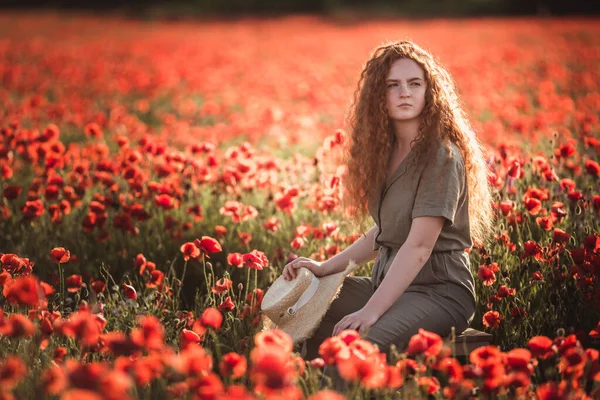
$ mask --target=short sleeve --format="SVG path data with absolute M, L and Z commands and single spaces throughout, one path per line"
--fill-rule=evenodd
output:
M 453 146 L 448 160 L 448 152 L 443 145 L 442 150 L 438 152 L 437 157 L 431 160 L 424 168 L 417 188 L 416 195 L 412 212 L 412 218 L 427 216 L 441 216 L 445 218 L 449 221 L 449 226 L 454 225 L 454 219 L 460 203 L 461 194 L 463 193 L 466 179 L 464 166 L 461 154 L 457 147 Z

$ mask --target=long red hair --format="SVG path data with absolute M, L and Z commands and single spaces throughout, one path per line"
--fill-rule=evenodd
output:
M 344 182 L 344 206 L 358 223 L 360 227 L 364 228 L 368 211 L 368 199 L 383 183 L 389 160 L 396 139 L 391 122 L 386 111 L 386 80 L 392 63 L 399 58 L 410 58 L 423 69 L 427 86 L 425 97 L 426 103 L 421 115 L 422 119 L 413 148 L 415 161 L 430 159 L 440 143 L 454 142 L 460 150 L 464 160 L 467 178 L 471 237 L 475 242 L 484 243 L 491 229 L 492 222 L 491 191 L 488 181 L 488 167 L 484 157 L 484 150 L 466 116 L 456 92 L 455 85 L 450 75 L 430 53 L 410 41 L 391 42 L 377 47 L 361 73 L 348 118 L 350 129 L 350 144 L 345 157 L 347 172 Z

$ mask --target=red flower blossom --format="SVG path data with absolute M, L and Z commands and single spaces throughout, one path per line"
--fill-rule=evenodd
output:
M 106 287 L 106 283 L 105 281 L 100 279 L 101 280 L 92 280 L 92 283 L 91 281 L 90 285 L 92 289 L 95 293 L 103 293 Z
M 230 311 L 234 309 L 235 309 L 235 304 L 229 295 L 223 301 L 218 307 L 218 310 L 221 311 Z
M 223 319 L 221 312 L 214 308 L 208 308 L 204 310 L 204 311 L 201 317 L 201 322 L 203 326 L 207 327 L 211 327 L 218 330 L 221 326 Z
M 50 252 L 50 258 L 54 263 L 59 264 L 65 263 L 69 261 L 70 257 L 70 251 L 65 249 L 62 247 L 55 247 L 57 248 L 53 248 Z
M 26 201 L 24 206 L 22 210 L 25 218 L 30 219 L 34 219 L 44 214 L 45 210 L 42 200 L 36 200 Z
M 104 135 L 103 134 L 102 130 L 98 124 L 94 122 L 92 122 L 87 124 L 84 128 L 84 132 L 87 136 L 96 138 L 100 138 Z
M 566 243 L 569 239 L 571 235 L 568 233 L 558 228 L 555 228 L 554 231 L 553 238 L 554 242 L 559 243 Z
M 258 347 L 253 349 L 250 355 L 252 366 L 248 376 L 258 392 L 283 389 L 296 384 L 297 377 L 297 373 L 290 360 L 290 354 L 282 351 L 274 347 Z
M 532 240 L 529 240 L 524 243 L 524 251 L 522 257 L 522 259 L 524 259 L 531 256 L 535 259 L 539 261 L 543 261 L 544 260 L 541 247 L 538 243 Z
M 158 270 L 153 270 L 150 274 L 150 280 L 146 283 L 146 287 L 151 288 L 156 288 L 161 287 L 164 281 L 164 274 L 162 271 Z
M 216 294 L 220 294 L 225 292 L 229 290 L 232 286 L 233 282 L 230 279 L 226 278 L 222 278 L 215 282 L 215 286 L 211 287 L 211 291 Z
M 83 285 L 83 281 L 81 275 L 75 274 L 66 278 L 65 281 L 68 292 L 73 293 L 78 292 L 81 288 Z
M 186 242 L 180 247 L 180 251 L 183 253 L 183 257 L 185 261 L 187 261 L 191 258 L 196 258 L 201 255 L 200 254 L 200 249 L 192 242 Z
M 137 299 L 137 293 L 134 287 L 125 283 L 123 283 L 123 288 L 125 292 L 125 295 L 128 299 L 135 300 Z
M 179 203 L 179 201 L 171 196 L 167 194 L 161 194 L 155 196 L 155 203 L 157 206 L 162 208 L 166 210 L 170 210 L 178 207 Z
M 16 199 L 21 193 L 22 192 L 22 188 L 20 186 L 16 185 L 7 185 L 3 191 L 3 197 L 7 199 L 9 201 Z
M 501 322 L 504 318 L 499 312 L 495 311 L 487 311 L 483 316 L 483 325 L 489 328 L 489 327 L 494 328 L 498 328 Z
M 550 357 L 555 354 L 555 347 L 552 345 L 554 344 L 552 340 L 545 336 L 534 336 L 529 340 L 528 345 L 531 352 L 533 356 L 541 359 L 545 359 Z
M 495 274 L 492 269 L 491 269 L 484 265 L 481 265 L 478 270 L 478 276 L 481 280 L 484 286 L 491 286 L 496 281 L 496 277 Z
M 408 344 L 406 351 L 407 354 L 424 354 L 427 356 L 437 356 L 440 352 L 442 350 L 443 344 L 442 338 L 438 335 L 434 333 L 426 331 L 426 330 L 419 328 L 418 333 L 412 336 Z
M 554 227 L 553 222 L 551 217 L 547 216 L 543 217 L 538 217 L 536 218 L 536 222 L 543 230 L 548 231 L 552 229 Z
M 290 353 L 293 347 L 293 343 L 290 336 L 286 333 L 278 329 L 270 329 L 270 330 L 258 332 L 254 337 L 254 342 L 256 347 L 262 348 L 267 347 L 274 347 L 278 349 L 278 351 L 285 353 Z
M 234 352 L 230 352 L 222 356 L 221 361 L 219 365 L 219 370 L 223 376 L 228 376 L 235 379 L 244 376 L 246 372 L 247 368 L 247 361 L 244 356 Z
M 244 265 L 244 261 L 241 253 L 229 253 L 227 256 L 227 261 L 229 265 L 234 266 L 238 268 L 242 268 Z
M 3 289 L 3 295 L 9 303 L 36 307 L 41 305 L 45 299 L 44 292 L 35 276 L 30 275 L 28 276 L 20 276 L 7 282 L 6 283 Z
M 11 390 L 26 376 L 27 372 L 27 368 L 25 364 L 19 356 L 9 355 L 0 365 L 0 387 L 6 390 Z
M 33 336 L 35 331 L 35 327 L 31 320 L 24 315 L 16 313 L 6 318 L 3 323 L 0 323 L 0 334 L 9 337 L 21 338 L 19 337 L 27 338 Z
M 596 327 L 589 332 L 589 336 L 594 339 L 600 339 L 600 321 L 599 321 Z
M 260 270 L 268 266 L 269 262 L 266 256 L 263 252 L 257 250 L 253 250 L 252 252 L 244 254 L 242 257 L 244 263 L 248 268 Z
M 600 176 L 600 164 L 592 160 L 587 160 L 586 159 L 584 164 L 586 169 L 589 174 L 595 177 L 596 177 Z
M 194 244 L 199 250 L 202 254 L 202 256 L 207 256 L 205 257 L 210 258 L 208 255 L 209 254 L 220 252 L 223 250 L 220 244 L 216 239 L 206 236 L 202 236 L 202 239 L 194 239 Z
M 541 201 L 536 198 L 525 196 L 524 201 L 525 206 L 531 215 L 536 215 L 540 212 L 542 208 L 542 204 Z

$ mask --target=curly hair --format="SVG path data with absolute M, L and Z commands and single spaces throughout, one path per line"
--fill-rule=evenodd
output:
M 491 191 L 488 182 L 488 168 L 484 155 L 484 150 L 466 116 L 456 92 L 455 85 L 450 75 L 430 53 L 410 41 L 400 41 L 378 46 L 362 70 L 349 112 L 350 142 L 345 155 L 347 169 L 344 181 L 344 207 L 362 229 L 365 225 L 369 199 L 383 184 L 390 156 L 396 141 L 391 120 L 386 111 L 386 80 L 393 61 L 402 58 L 412 59 L 423 69 L 427 85 L 424 108 L 421 115 L 421 121 L 412 149 L 415 154 L 414 160 L 427 160 L 432 156 L 440 144 L 454 142 L 460 150 L 463 157 L 467 176 L 470 232 L 473 241 L 484 245 L 491 230 L 492 219 Z

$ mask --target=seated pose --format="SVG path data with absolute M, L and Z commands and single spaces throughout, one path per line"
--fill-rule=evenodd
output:
M 283 278 L 288 281 L 295 278 L 301 266 L 320 277 L 344 271 L 351 259 L 359 265 L 376 257 L 371 277 L 346 276 L 338 297 L 331 304 L 317 329 L 305 343 L 305 359 L 317 358 L 319 346 L 326 338 L 346 329 L 355 329 L 386 353 L 393 344 L 401 351 L 420 327 L 446 337 L 454 326 L 457 334 L 466 329 L 474 316 L 476 299 L 468 251 L 475 241 L 483 243 L 491 227 L 491 196 L 483 150 L 462 109 L 449 73 L 426 51 L 411 42 L 400 41 L 378 47 L 362 71 L 350 113 L 351 142 L 347 158 L 344 201 L 362 230 L 369 214 L 376 224 L 348 248 L 322 263 L 306 258 L 299 258 L 284 266 Z

